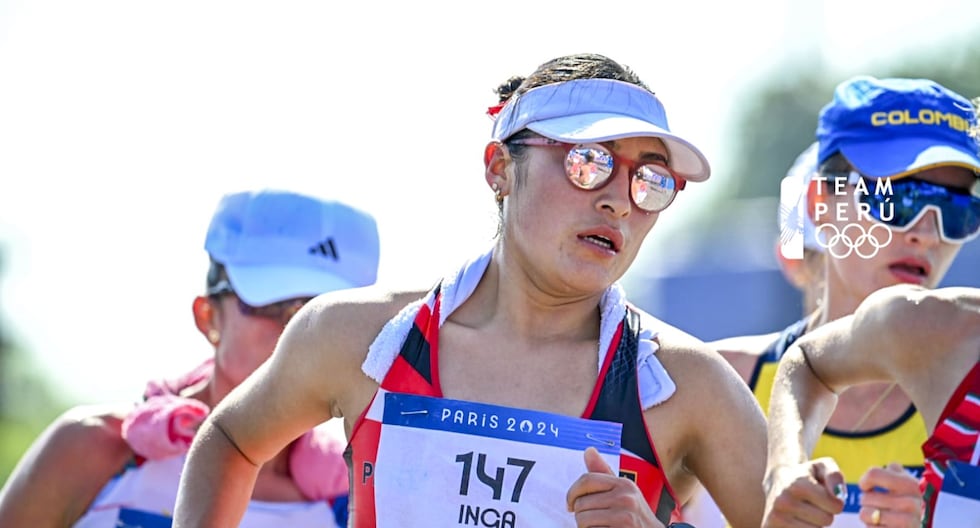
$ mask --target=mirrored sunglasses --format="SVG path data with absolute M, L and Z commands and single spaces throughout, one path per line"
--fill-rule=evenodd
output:
M 304 305 L 313 298 L 307 297 L 290 299 L 261 306 L 253 306 L 244 302 L 236 293 L 227 279 L 223 279 L 207 290 L 207 296 L 216 297 L 229 294 L 234 295 L 239 312 L 243 315 L 248 316 L 276 320 L 285 325 L 299 310 Z
M 909 177 L 890 181 L 891 193 L 875 192 L 877 183 L 873 178 L 865 178 L 857 172 L 851 171 L 848 176 L 848 183 L 856 184 L 859 177 L 865 179 L 867 192 L 854 192 L 855 203 L 873 219 L 898 231 L 907 231 L 930 210 L 936 211 L 942 240 L 948 243 L 960 244 L 976 238 L 980 232 L 980 179 L 972 187 L 972 191 L 945 186 Z
M 672 202 L 678 190 L 683 190 L 686 184 L 685 180 L 674 175 L 667 166 L 654 163 L 640 163 L 622 158 L 604 146 L 596 143 L 586 144 L 569 144 L 542 137 L 512 139 L 508 143 L 520 145 L 552 147 L 560 147 L 566 150 L 564 165 L 567 178 L 575 187 L 585 190 L 598 190 L 611 181 L 618 163 L 625 166 L 631 175 L 630 182 L 630 196 L 634 204 L 640 209 L 647 212 L 660 212 L 667 208 Z

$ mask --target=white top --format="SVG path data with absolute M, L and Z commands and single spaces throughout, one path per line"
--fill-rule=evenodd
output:
M 73 528 L 170 528 L 182 469 L 185 461 L 185 454 L 159 460 L 147 461 L 137 467 L 132 467 L 110 481 L 101 491 L 86 514 L 75 524 Z M 332 509 L 326 501 L 308 502 L 270 502 L 253 500 L 249 504 L 240 526 L 242 528 L 316 527 L 321 528 L 338 528 Z

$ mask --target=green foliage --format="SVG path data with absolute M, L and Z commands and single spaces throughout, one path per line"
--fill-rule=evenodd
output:
M 48 424 L 68 407 L 55 397 L 43 375 L 37 370 L 28 353 L 21 349 L 0 347 L 0 485 L 5 482 L 12 471 L 29 446 Z
M 0 420 L 0 485 L 5 482 L 24 453 L 41 431 L 45 424 L 27 423 L 11 420 L 5 418 Z
M 732 165 L 718 169 L 730 171 L 732 184 L 725 194 L 739 198 L 778 197 L 779 183 L 799 153 L 815 140 L 816 121 L 821 108 L 832 99 L 833 89 L 840 82 L 853 75 L 866 74 L 881 77 L 930 78 L 970 99 L 980 94 L 980 41 L 980 37 L 972 43 L 951 42 L 946 50 L 926 49 L 918 56 L 906 56 L 881 65 L 871 65 L 861 70 L 829 74 L 816 58 L 796 60 L 793 66 L 781 67 L 778 72 L 772 72 L 748 93 L 754 94 L 754 99 L 740 101 L 741 112 L 732 118 L 730 150 L 734 153 Z

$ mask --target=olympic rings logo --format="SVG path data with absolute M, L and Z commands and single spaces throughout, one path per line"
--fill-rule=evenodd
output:
M 818 244 L 829 252 L 831 256 L 840 259 L 848 257 L 851 253 L 855 253 L 862 258 L 869 259 L 877 255 L 880 249 L 888 245 L 892 241 L 893 231 L 883 224 L 877 223 L 873 224 L 866 230 L 861 224 L 851 223 L 846 225 L 841 229 L 831 223 L 823 223 L 816 228 L 815 237 Z M 882 229 L 887 235 L 887 240 L 882 242 L 875 234 L 876 227 Z M 847 251 L 839 254 L 838 248 L 843 246 Z M 866 245 L 870 245 L 872 252 L 865 249 Z M 823 235 L 829 235 L 825 243 Z

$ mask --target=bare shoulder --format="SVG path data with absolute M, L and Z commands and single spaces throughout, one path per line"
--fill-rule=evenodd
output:
M 880 289 L 868 296 L 852 314 L 827 323 L 801 337 L 797 343 L 823 381 L 833 387 L 842 387 L 870 381 L 899 381 L 907 391 L 914 391 L 922 372 L 927 372 L 937 363 L 956 367 L 970 366 L 977 361 L 977 351 L 980 347 L 980 290 L 973 288 L 946 288 L 931 290 L 919 286 L 902 284 Z
M 880 378 L 897 380 L 927 418 L 927 423 L 935 423 L 955 386 L 961 381 L 963 374 L 980 360 L 980 288 L 953 287 L 930 290 L 918 286 L 898 285 L 879 290 L 868 297 L 857 309 L 850 324 L 836 327 L 834 334 L 824 335 L 818 344 L 831 350 L 844 349 L 843 356 L 857 357 L 873 367 Z M 843 368 L 849 366 L 835 357 L 824 363 L 822 374 L 833 366 Z M 857 382 L 831 370 L 833 375 L 851 383 Z M 862 364 L 856 369 L 865 372 L 872 370 Z M 947 393 L 937 387 L 947 387 Z
M 380 325 L 407 305 L 422 298 L 427 292 L 423 290 L 399 290 L 395 291 L 374 286 L 343 290 L 327 293 L 314 298 L 304 308 L 304 313 L 316 315 L 318 323 L 339 326 L 354 318 L 366 322 L 372 321 Z
M 408 305 L 422 298 L 426 292 L 420 290 L 392 291 L 374 287 L 367 287 L 333 292 L 319 296 L 308 303 L 291 322 L 285 336 L 294 341 L 312 344 L 319 348 L 326 344 L 330 344 L 329 349 L 358 350 L 364 352 L 358 356 L 363 359 L 368 347 L 387 322 Z
M 766 350 L 779 336 L 779 332 L 772 333 L 729 337 L 713 341 L 707 342 L 710 347 L 723 355 L 737 354 L 753 357 L 761 356 Z
M 900 324 L 900 331 L 907 333 L 934 326 L 934 323 L 967 322 L 980 320 L 980 288 L 952 287 L 930 290 L 922 287 L 910 285 L 896 285 L 876 291 L 862 303 L 857 312 L 866 318 L 891 324 Z
M 0 496 L 0 517 L 5 525 L 9 521 L 11 525 L 32 525 L 71 524 L 83 514 L 102 487 L 132 459 L 133 453 L 120 434 L 121 424 L 131 404 L 74 407 L 65 412 L 52 423 L 30 447 L 7 482 Z
M 269 366 L 273 376 L 262 382 L 268 394 L 276 393 L 287 397 L 282 388 L 284 384 L 290 387 L 290 397 L 311 399 L 328 407 L 332 416 L 357 416 L 376 389 L 376 383 L 361 370 L 372 343 L 387 323 L 409 305 L 421 299 L 425 291 L 389 291 L 376 287 L 367 287 L 333 292 L 319 296 L 303 307 L 287 326 L 280 339 Z
M 677 388 L 675 393 L 671 398 L 686 412 L 693 411 L 712 414 L 726 412 L 735 415 L 745 412 L 761 412 L 749 387 L 730 364 L 706 343 L 680 330 L 665 324 L 661 324 L 662 331 L 659 335 L 660 347 L 657 356 L 670 376 Z
M 889 345 L 904 348 L 912 348 L 918 345 L 943 348 L 945 344 L 980 338 L 980 289 L 961 287 L 942 288 L 933 290 L 911 285 L 896 285 L 876 291 L 859 306 L 855 313 L 852 331 L 855 335 L 867 337 L 881 342 L 884 336 L 888 336 Z
M 761 480 L 765 457 L 765 422 L 762 411 L 748 387 L 729 363 L 708 344 L 681 330 L 661 322 L 657 322 L 659 346 L 656 355 L 676 386 L 675 392 L 665 401 L 644 411 L 649 423 L 672 423 L 671 428 L 651 428 L 650 433 L 656 444 L 670 482 L 682 501 L 691 496 L 695 480 L 701 480 L 711 492 L 729 494 L 728 510 L 734 512 L 732 504 L 745 500 L 730 483 L 743 477 L 750 481 Z M 735 461 L 731 460 L 729 449 L 733 439 L 748 446 Z
M 743 380 L 748 382 L 760 359 L 772 343 L 776 341 L 780 335 L 779 331 L 774 333 L 730 337 L 706 343 L 709 347 L 718 352 L 736 371 Z
M 678 387 L 689 387 L 721 389 L 730 384 L 744 385 L 732 366 L 709 344 L 677 328 L 662 322 L 658 322 L 659 333 L 657 339 L 660 345 L 657 355 Z
M 84 452 L 88 458 L 95 456 L 124 462 L 134 454 L 121 435 L 121 424 L 133 404 L 103 404 L 99 405 L 76 406 L 65 412 L 55 420 L 46 433 L 51 443 L 66 450 Z
M 85 476 L 91 476 L 100 486 L 125 466 L 133 458 L 134 453 L 121 434 L 122 422 L 133 404 L 104 404 L 102 405 L 80 406 L 68 410 L 55 420 L 43 435 L 41 441 L 43 446 L 35 462 L 38 470 L 60 472 L 66 463 L 77 470 L 74 476 L 87 480 Z

